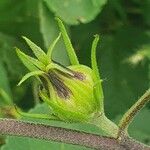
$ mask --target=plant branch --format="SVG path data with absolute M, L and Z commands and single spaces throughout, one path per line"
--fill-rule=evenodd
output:
M 141 96 L 139 100 L 127 111 L 122 118 L 119 124 L 119 129 L 118 138 L 122 136 L 122 134 L 127 134 L 127 129 L 129 125 L 132 121 L 133 119 L 137 114 L 145 105 L 147 103 L 150 101 L 150 89 L 149 89 L 142 95 L 144 96 Z
M 95 149 L 112 150 L 126 150 L 135 149 L 146 150 L 150 150 L 150 148 L 147 146 L 146 146 L 143 144 L 133 140 L 128 137 L 125 138 L 121 141 L 119 141 L 113 138 L 99 136 L 94 134 L 91 134 L 74 130 L 57 127 L 50 126 L 42 124 L 36 123 L 27 122 L 10 119 L 0 119 L 0 134 L 3 135 L 9 135 L 27 137 L 54 141 L 59 142 L 63 142 L 65 143 L 79 145 Z

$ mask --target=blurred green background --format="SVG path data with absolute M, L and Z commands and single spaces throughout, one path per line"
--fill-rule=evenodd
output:
M 0 0 L 0 117 L 15 117 L 15 114 L 12 105 L 16 104 L 25 111 L 31 110 L 33 112 L 47 112 L 49 111 L 45 105 L 40 103 L 37 93 L 37 82 L 32 79 L 29 80 L 19 87 L 17 85 L 22 76 L 27 73 L 27 69 L 22 65 L 15 52 L 14 47 L 19 47 L 26 53 L 32 55 L 30 50 L 25 44 L 21 37 L 23 35 L 29 38 L 45 50 L 46 50 L 52 41 L 57 37 L 59 32 L 57 24 L 55 21 L 54 16 L 58 16 L 64 21 L 81 64 L 84 64 L 90 66 L 90 51 L 94 33 L 100 35 L 100 43 L 97 50 L 97 58 L 103 82 L 103 86 L 105 97 L 105 110 L 108 117 L 117 122 L 123 113 L 149 88 L 150 82 L 150 0 Z M 86 150 L 87 148 L 37 140 L 25 138 L 7 137 L 1 137 L 0 142 L 2 150 L 24 150 L 28 149 L 45 150 L 49 149 L 64 150 L 78 150 L 76 149 Z M 130 127 L 130 135 L 139 140 L 147 144 L 150 144 L 150 105 L 148 104 L 139 114 Z M 53 54 L 53 58 L 64 65 L 69 65 L 69 61 L 62 40 L 61 40 L 56 47 Z M 89 132 L 102 133 L 101 131 L 93 126 L 82 124 L 68 124 L 51 121 L 44 123 L 82 130 Z M 37 120 L 41 122 L 45 121 Z

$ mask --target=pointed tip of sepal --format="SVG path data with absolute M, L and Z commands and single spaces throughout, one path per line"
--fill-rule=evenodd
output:
M 94 37 L 99 37 L 99 34 L 95 34 Z
M 15 50 L 19 58 L 22 60 L 23 55 L 27 55 L 23 53 L 19 48 L 15 47 Z
M 22 78 L 17 85 L 18 86 L 19 86 L 23 83 L 22 80 Z
M 15 47 L 14 48 L 17 54 L 20 52 L 21 52 L 19 48 Z
M 60 38 L 62 34 L 60 31 L 58 37 Z
M 49 62 L 48 58 L 44 51 L 32 41 L 26 37 L 24 36 L 21 37 L 26 41 L 26 42 L 29 47 L 30 47 L 34 54 L 38 59 L 40 61 L 44 64 L 47 65 Z
M 20 80 L 17 84 L 17 86 L 20 86 L 19 82 L 20 84 Z
M 70 61 L 72 65 L 79 65 L 79 62 L 74 49 L 70 39 L 68 35 L 65 27 L 62 20 L 58 17 L 55 17 L 56 22 L 57 21 L 60 31 L 61 31 L 65 46 L 69 57 Z
M 25 40 L 28 38 L 25 36 L 20 36 Z
M 38 71 L 33 71 L 28 73 L 22 77 L 22 78 L 18 84 L 17 86 L 19 86 L 25 81 L 31 77 L 34 76 L 41 76 L 45 73 L 43 71 L 37 70 Z
M 98 34 L 95 34 L 94 37 L 97 42 L 99 41 L 100 37 Z
M 57 16 L 55 16 L 55 20 L 57 21 L 61 21 L 62 22 L 60 18 Z
M 21 36 L 24 41 L 25 39 L 25 41 L 30 48 L 32 49 L 31 46 L 31 44 L 36 44 L 34 43 L 29 39 L 25 36 Z
M 23 53 L 19 48 L 15 47 L 15 50 L 19 58 L 22 60 L 22 57 L 25 55 L 27 55 Z
M 22 39 L 25 40 L 25 41 L 30 48 L 32 49 L 32 44 L 35 44 L 37 47 L 37 45 L 28 38 L 26 36 L 22 36 Z
M 19 86 L 23 83 L 22 80 L 20 80 L 17 85 L 18 86 Z
M 27 43 L 29 42 L 27 41 L 31 41 L 25 36 L 21 36 L 23 40 Z

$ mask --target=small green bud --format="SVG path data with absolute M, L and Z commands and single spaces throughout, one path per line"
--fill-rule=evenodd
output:
M 74 65 L 66 68 L 61 66 L 48 70 L 48 71 L 41 79 L 43 82 L 43 89 L 41 89 L 40 94 L 41 98 L 45 100 L 51 107 L 56 116 L 58 116 L 61 120 L 74 121 L 86 121 L 92 117 L 97 110 L 97 105 L 96 100 L 94 96 L 94 88 L 93 75 L 92 69 L 86 66 L 82 65 Z
M 54 42 L 50 46 L 48 50 L 47 54 L 39 47 L 31 41 L 24 37 L 27 43 L 30 47 L 37 58 L 37 59 L 31 57 L 25 54 L 18 49 L 16 49 L 18 55 L 24 64 L 31 72 L 25 75 L 19 83 L 19 85 L 31 76 L 35 76 L 39 80 L 41 85 L 39 90 L 39 94 L 43 101 L 47 103 L 50 107 L 54 116 L 55 116 L 61 120 L 65 121 L 74 122 L 87 122 L 91 120 L 96 114 L 103 111 L 103 94 L 101 86 L 101 81 L 100 79 L 96 61 L 96 48 L 99 37 L 97 35 L 92 45 L 92 69 L 86 66 L 79 64 L 79 62 L 72 45 L 64 27 L 61 20 L 57 18 L 57 19 L 61 32 Z M 61 35 L 62 35 L 68 54 L 70 61 L 72 65 L 67 67 L 64 66 L 54 61 L 51 57 L 52 51 L 55 46 Z

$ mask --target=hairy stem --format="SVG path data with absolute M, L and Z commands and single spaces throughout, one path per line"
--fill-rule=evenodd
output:
M 138 150 L 150 150 L 150 148 L 147 146 L 134 140 L 129 138 L 130 137 L 126 137 L 119 142 L 116 139 L 112 138 L 99 136 L 94 134 L 90 134 L 83 132 L 76 131 L 74 130 L 57 127 L 49 126 L 43 124 L 27 122 L 10 119 L 0 119 L 0 134 L 5 135 L 9 135 L 27 137 L 41 139 L 47 140 L 50 141 L 62 142 L 70 144 L 79 145 L 95 149 L 110 150 L 129 150 L 133 149 Z
M 146 103 L 150 101 L 150 89 L 149 89 L 142 95 L 144 96 L 141 96 L 139 100 L 127 111 L 122 118 L 119 124 L 119 127 L 118 138 L 122 136 L 122 134 L 127 134 L 127 129 L 129 125 L 132 121 L 133 119 L 137 114 L 145 105 Z
M 104 131 L 105 133 L 114 138 L 117 138 L 118 130 L 119 129 L 117 125 L 110 120 L 103 114 L 104 115 L 99 114 L 98 116 L 94 118 L 95 119 L 90 122 L 95 125 Z

